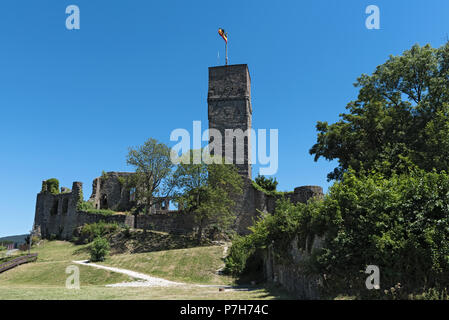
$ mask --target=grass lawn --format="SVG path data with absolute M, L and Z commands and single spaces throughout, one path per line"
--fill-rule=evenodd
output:
M 122 254 L 110 256 L 101 264 L 116 267 L 127 269 L 178 282 L 206 284 L 232 284 L 234 279 L 226 276 L 217 275 L 215 272 L 223 266 L 223 252 L 224 248 L 220 246 L 211 246 L 207 247 L 198 247 L 186 249 L 178 249 L 162 251 L 133 254 Z
M 32 250 L 32 253 L 39 253 L 37 262 L 25 264 L 0 274 L 0 287 L 26 286 L 60 287 L 65 289 L 65 283 L 68 276 L 65 271 L 68 266 L 73 265 L 72 260 L 87 259 L 87 255 L 82 253 L 75 253 L 77 248 L 73 245 L 67 242 L 57 241 L 45 242 L 40 246 Z M 84 286 L 115 283 L 132 280 L 127 276 L 104 270 L 97 269 L 85 266 L 78 266 L 80 271 L 80 285 Z
M 101 286 L 82 286 L 79 290 L 56 287 L 47 287 L 43 286 L 35 287 L 25 286 L 3 287 L 0 283 L 0 300 L 34 300 L 38 299 L 49 300 L 148 300 L 176 300 L 180 299 L 185 300 L 238 300 L 242 299 L 247 300 L 284 299 L 288 299 L 288 296 L 273 290 L 261 289 L 246 291 L 239 291 L 227 290 L 223 292 L 219 292 L 218 288 L 207 288 L 191 286 L 167 287 L 112 288 Z
M 273 288 L 266 288 L 250 290 L 227 290 L 220 292 L 217 287 L 198 287 L 192 283 L 207 284 L 229 284 L 233 282 L 233 278 L 216 275 L 215 271 L 222 266 L 223 247 L 202 247 L 135 254 L 122 254 L 109 257 L 103 264 L 127 269 L 174 281 L 189 283 L 191 284 L 171 287 L 141 287 L 137 288 L 121 287 L 106 287 L 104 285 L 134 280 L 127 276 L 109 271 L 87 266 L 78 265 L 80 272 L 81 289 L 65 289 L 65 283 L 68 276 L 65 272 L 67 266 L 73 265 L 72 260 L 89 259 L 84 246 L 76 246 L 69 242 L 57 241 L 45 241 L 38 247 L 32 249 L 39 254 L 37 262 L 25 264 L 0 274 L 0 300 L 19 299 L 48 299 L 53 300 L 76 299 L 122 300 L 135 299 L 264 299 L 290 298 L 283 291 Z

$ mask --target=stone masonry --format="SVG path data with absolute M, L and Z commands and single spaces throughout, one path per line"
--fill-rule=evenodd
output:
M 274 213 L 275 203 L 280 196 L 269 195 L 253 187 L 250 158 L 251 142 L 249 135 L 240 141 L 233 135 L 237 131 L 248 133 L 252 126 L 251 81 L 248 66 L 243 64 L 209 68 L 208 110 L 209 128 L 218 130 L 222 134 L 221 151 L 225 154 L 227 149 L 233 151 L 232 159 L 228 159 L 237 166 L 238 170 L 244 181 L 243 194 L 235 198 L 237 218 L 234 227 L 239 234 L 247 234 L 251 225 L 260 212 Z M 54 235 L 63 239 L 71 239 L 74 229 L 86 223 L 92 223 L 102 220 L 120 223 L 136 228 L 143 228 L 169 232 L 184 233 L 194 232 L 196 227 L 192 215 L 169 210 L 169 198 L 151 209 L 151 214 L 146 216 L 135 216 L 128 214 L 101 215 L 77 210 L 77 205 L 82 194 L 82 183 L 74 182 L 71 191 L 63 187 L 60 194 L 52 194 L 46 190 L 42 190 L 37 196 L 35 219 L 35 230 L 40 230 L 42 237 L 50 237 Z M 89 200 L 96 209 L 109 209 L 115 211 L 129 211 L 135 204 L 134 191 L 123 183 L 134 173 L 120 172 L 109 172 L 95 179 L 92 184 L 92 194 Z M 284 195 L 293 202 L 306 202 L 313 197 L 323 197 L 321 186 L 304 186 L 296 188 L 291 192 Z M 237 147 L 243 145 L 243 151 L 240 155 Z
M 248 66 L 244 64 L 210 67 L 209 69 L 208 106 L 209 129 L 215 129 L 219 131 L 222 137 L 221 146 L 222 156 L 226 156 L 228 160 L 235 164 L 244 181 L 243 195 L 235 197 L 237 217 L 235 224 L 236 231 L 240 234 L 245 234 L 249 232 L 248 227 L 252 225 L 254 219 L 259 215 L 259 211 L 273 213 L 276 201 L 279 197 L 267 195 L 252 186 L 251 152 L 251 145 L 250 132 L 252 124 L 251 81 Z M 296 188 L 293 193 L 285 195 L 293 202 L 305 202 L 309 199 L 316 196 L 323 196 L 322 188 L 317 186 L 305 186 Z M 237 132 L 247 134 L 240 140 L 234 136 Z M 232 150 L 232 160 L 229 156 L 228 150 Z M 214 141 L 211 133 L 210 140 L 213 145 Z M 244 150 L 239 156 L 238 149 Z
M 209 68 L 208 112 L 209 125 L 209 129 L 217 129 L 221 134 L 222 157 L 228 157 L 228 160 L 236 165 L 241 175 L 251 179 L 251 166 L 249 156 L 250 137 L 249 134 L 240 141 L 231 135 L 238 129 L 243 133 L 249 133 L 251 129 L 252 114 L 251 97 L 251 81 L 247 65 L 243 64 Z M 240 148 L 242 153 L 238 154 Z M 232 158 L 229 156 L 232 151 Z

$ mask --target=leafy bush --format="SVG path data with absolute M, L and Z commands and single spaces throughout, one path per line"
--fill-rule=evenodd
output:
M 276 191 L 276 190 L 278 183 L 276 179 L 277 178 L 269 177 L 271 178 L 267 178 L 264 176 L 258 175 L 255 179 L 256 184 L 258 185 L 265 190 L 269 192 L 272 191 Z
M 387 177 L 380 173 L 356 174 L 351 171 L 343 176 L 342 180 L 331 187 L 328 195 L 322 200 L 314 200 L 306 204 L 299 203 L 294 205 L 283 199 L 277 202 L 275 214 L 266 216 L 253 225 L 251 234 L 241 239 L 237 238 L 233 243 L 229 256 L 226 260 L 226 267 L 230 273 L 239 274 L 248 267 L 248 260 L 256 249 L 263 249 L 273 245 L 276 260 L 285 264 L 292 263 L 287 249 L 294 239 L 298 239 L 298 246 L 309 251 L 311 255 L 305 270 L 316 275 L 327 275 L 322 278 L 323 288 L 330 295 L 337 293 L 364 298 L 398 299 L 406 298 L 426 292 L 427 297 L 440 291 L 449 285 L 449 175 L 444 172 L 425 172 L 414 168 L 409 174 L 393 174 Z M 365 281 L 367 276 L 364 272 L 367 265 L 378 265 L 381 273 L 381 290 L 366 290 Z M 323 248 L 311 252 L 311 248 L 306 248 L 306 244 L 310 245 L 315 236 L 324 237 Z
M 125 238 L 129 239 L 131 236 L 131 232 L 130 228 L 131 229 L 129 225 L 124 225 L 123 228 L 123 234 Z
M 92 242 L 95 238 L 99 237 L 103 237 L 108 235 L 114 233 L 120 229 L 120 226 L 116 223 L 108 223 L 101 221 L 97 223 L 87 224 L 75 230 L 74 235 L 75 240 L 77 240 L 77 243 L 87 243 Z
M 225 266 L 224 273 L 235 276 L 239 276 L 239 281 L 246 283 L 252 280 L 263 281 L 264 277 L 263 270 L 263 252 L 254 245 L 254 239 L 250 237 L 244 237 L 236 236 L 233 242 L 228 255 L 225 259 Z
M 109 179 L 109 173 L 108 173 L 103 170 L 102 172 L 101 179 L 105 180 L 105 181 Z
M 288 194 L 292 194 L 295 192 L 293 191 L 280 191 L 274 190 L 268 191 L 257 183 L 255 182 L 257 181 L 252 181 L 252 185 L 255 189 L 264 193 L 267 195 L 274 196 L 284 196 Z M 277 180 L 276 183 L 277 185 Z
M 333 186 L 319 214 L 327 231 L 324 249 L 315 258 L 314 262 L 318 272 L 327 274 L 326 283 L 338 291 L 351 286 L 355 294 L 363 295 L 367 293 L 364 283 L 366 276 L 363 272 L 367 265 L 373 264 L 379 266 L 381 271 L 383 288 L 392 288 L 398 283 L 402 284 L 402 291 L 405 295 L 415 292 L 421 292 L 427 288 L 445 288 L 449 283 L 449 176 L 444 172 L 439 173 L 433 172 L 428 173 L 415 169 L 409 174 L 395 175 L 388 179 L 380 173 L 357 176 L 351 172 L 344 175 L 343 181 Z
M 53 194 L 59 194 L 59 180 L 55 178 L 52 178 L 42 182 L 42 191 L 47 191 Z
M 434 288 L 430 288 L 430 289 L 424 291 L 423 293 L 415 295 L 411 295 L 409 298 L 413 300 L 449 300 L 449 294 L 447 288 L 439 289 Z
M 90 210 L 94 210 L 95 209 L 92 203 L 91 202 L 87 202 L 83 201 L 79 203 L 77 207 L 77 210 L 87 212 Z
M 112 210 L 106 209 L 96 209 L 91 202 L 87 202 L 83 201 L 78 204 L 77 210 L 89 213 L 105 215 L 106 216 L 115 214 L 116 212 Z
M 90 261 L 95 262 L 100 261 L 104 261 L 105 257 L 109 254 L 110 246 L 108 240 L 102 237 L 96 237 L 94 241 L 92 243 L 89 248 L 90 256 Z
M 228 255 L 225 259 L 225 267 L 224 271 L 226 274 L 235 275 L 233 276 L 241 275 L 245 269 L 248 258 L 254 253 L 255 249 L 251 241 L 250 237 L 240 237 L 238 236 L 234 238 Z
M 33 235 L 32 238 L 32 245 L 37 244 L 41 239 L 39 236 Z
M 229 255 L 225 260 L 225 271 L 235 276 L 240 275 L 246 272 L 251 272 L 260 267 L 256 265 L 250 266 L 248 262 L 255 260 L 254 256 L 259 249 L 265 249 L 269 246 L 273 247 L 275 252 L 285 252 L 288 247 L 300 229 L 308 227 L 310 224 L 308 221 L 312 211 L 316 209 L 320 203 L 316 200 L 307 205 L 301 203 L 293 204 L 288 200 L 281 198 L 276 202 L 276 209 L 274 214 L 265 214 L 249 228 L 253 232 L 245 237 L 237 237 L 233 240 Z M 278 255 L 277 259 L 288 259 L 288 256 Z M 303 241 L 305 244 L 305 236 Z M 308 232 L 303 234 L 309 234 Z

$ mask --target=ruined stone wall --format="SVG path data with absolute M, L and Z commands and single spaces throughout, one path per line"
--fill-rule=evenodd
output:
M 309 199 L 317 197 L 319 198 L 323 197 L 323 191 L 321 187 L 317 186 L 304 186 L 295 188 L 294 192 L 276 195 L 269 194 L 254 188 L 250 179 L 244 179 L 243 195 L 239 196 L 234 199 L 236 203 L 235 209 L 238 214 L 235 224 L 235 228 L 238 233 L 242 235 L 250 234 L 248 227 L 252 226 L 254 220 L 260 217 L 260 212 L 274 214 L 275 210 L 276 201 L 284 197 L 294 203 L 306 203 Z
M 175 211 L 172 211 L 167 214 L 160 214 L 140 215 L 136 216 L 135 227 L 139 229 L 147 229 L 177 234 L 187 234 L 193 232 L 196 228 L 193 214 L 179 212 Z
M 142 228 L 175 233 L 188 233 L 194 230 L 194 221 L 192 215 L 169 211 L 169 198 L 155 205 L 148 216 L 135 216 L 128 214 L 119 214 L 107 215 L 85 212 L 77 210 L 83 191 L 81 182 L 73 182 L 72 192 L 65 188 L 60 189 L 65 193 L 53 194 L 45 190 L 37 195 L 34 226 L 35 232 L 44 238 L 55 237 L 68 240 L 72 239 L 74 230 L 80 226 L 102 221 L 127 225 L 132 228 Z M 125 173 L 109 172 L 107 178 L 103 177 L 96 178 L 93 183 L 93 191 L 89 201 L 98 209 L 128 209 L 133 204 L 129 197 L 129 190 L 124 187 L 118 177 L 129 177 L 133 173 Z M 102 199 L 106 198 L 107 202 L 101 203 Z
M 115 211 L 127 211 L 131 209 L 133 202 L 131 199 L 130 189 L 126 185 L 126 179 L 130 178 L 134 173 L 122 172 L 109 172 L 93 180 L 92 187 L 92 194 L 89 200 L 94 206 L 97 209 L 109 209 Z
M 71 192 L 57 194 L 53 194 L 47 191 L 43 191 L 37 195 L 35 218 L 35 228 L 40 230 L 42 236 L 47 238 L 53 235 L 66 239 L 71 237 L 73 230 L 77 223 L 76 218 L 77 217 L 76 210 L 82 191 L 82 182 L 74 182 L 72 188 Z
M 308 275 L 304 272 L 304 265 L 310 257 L 312 251 L 322 247 L 323 239 L 319 237 L 315 237 L 311 246 L 310 251 L 298 247 L 298 240 L 294 239 L 291 243 L 289 248 L 283 248 L 282 255 L 288 254 L 291 259 L 291 262 L 279 261 L 276 257 L 278 256 L 271 245 L 265 252 L 264 258 L 264 274 L 267 281 L 273 283 L 280 285 L 290 292 L 294 294 L 297 299 L 320 299 L 320 289 L 321 283 L 319 277 Z M 308 246 L 306 243 L 306 249 Z
M 289 248 L 282 248 L 282 252 L 276 252 L 272 246 L 265 250 L 264 258 L 264 273 L 266 280 L 280 285 L 295 295 L 298 299 L 319 299 L 319 293 L 320 283 L 319 278 L 307 275 L 304 271 L 303 263 L 307 261 L 310 257 L 311 252 L 322 247 L 323 239 L 319 237 L 314 237 L 312 244 L 306 242 L 305 247 L 310 249 L 303 249 L 298 247 L 298 239 L 295 238 L 290 244 Z M 295 188 L 293 193 L 288 193 L 285 195 L 292 203 L 306 203 L 313 198 L 320 198 L 324 197 L 322 188 L 317 186 L 303 186 Z M 268 196 L 265 200 L 270 209 L 274 211 L 275 202 L 280 196 Z M 281 256 L 285 256 L 286 251 L 290 259 L 279 260 L 275 258 Z M 275 213 L 273 211 L 268 212 Z
M 82 225 L 87 224 L 97 223 L 101 221 L 108 223 L 116 223 L 120 225 L 126 225 L 133 229 L 134 223 L 134 216 L 132 215 L 119 214 L 113 215 L 104 215 L 79 211 L 78 210 L 76 220 L 76 227 L 71 231 L 73 235 L 73 230 L 77 227 Z

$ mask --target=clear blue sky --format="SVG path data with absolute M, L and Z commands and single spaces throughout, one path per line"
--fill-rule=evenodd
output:
M 400 54 L 415 43 L 441 46 L 449 33 L 449 2 L 444 0 L 422 1 L 322 1 L 172 1 L 2 0 L 0 4 L 0 149 L 0 236 L 24 233 L 30 230 L 34 216 L 36 194 L 40 191 L 42 180 L 57 177 L 63 186 L 71 187 L 72 181 L 83 181 L 85 198 L 90 197 L 92 180 L 104 171 L 128 171 L 125 160 L 128 146 L 140 145 L 150 136 L 172 145 L 169 139 L 170 132 L 177 127 L 191 130 L 193 120 L 201 120 L 207 126 L 207 87 L 208 67 L 217 65 L 218 50 L 223 64 L 224 45 L 216 29 L 222 26 L 229 34 L 230 64 L 248 63 L 252 79 L 253 123 L 254 128 L 279 129 L 279 169 L 276 176 L 281 190 L 290 190 L 299 185 L 320 185 L 327 189 L 326 174 L 336 165 L 323 160 L 315 163 L 307 151 L 316 141 L 315 123 L 320 120 L 334 122 L 357 93 L 352 84 L 361 73 L 370 73 L 391 54 Z M 81 30 L 70 31 L 65 28 L 65 8 L 72 3 L 81 9 Z M 380 7 L 380 30 L 366 30 L 365 25 L 365 9 L 370 3 Z

